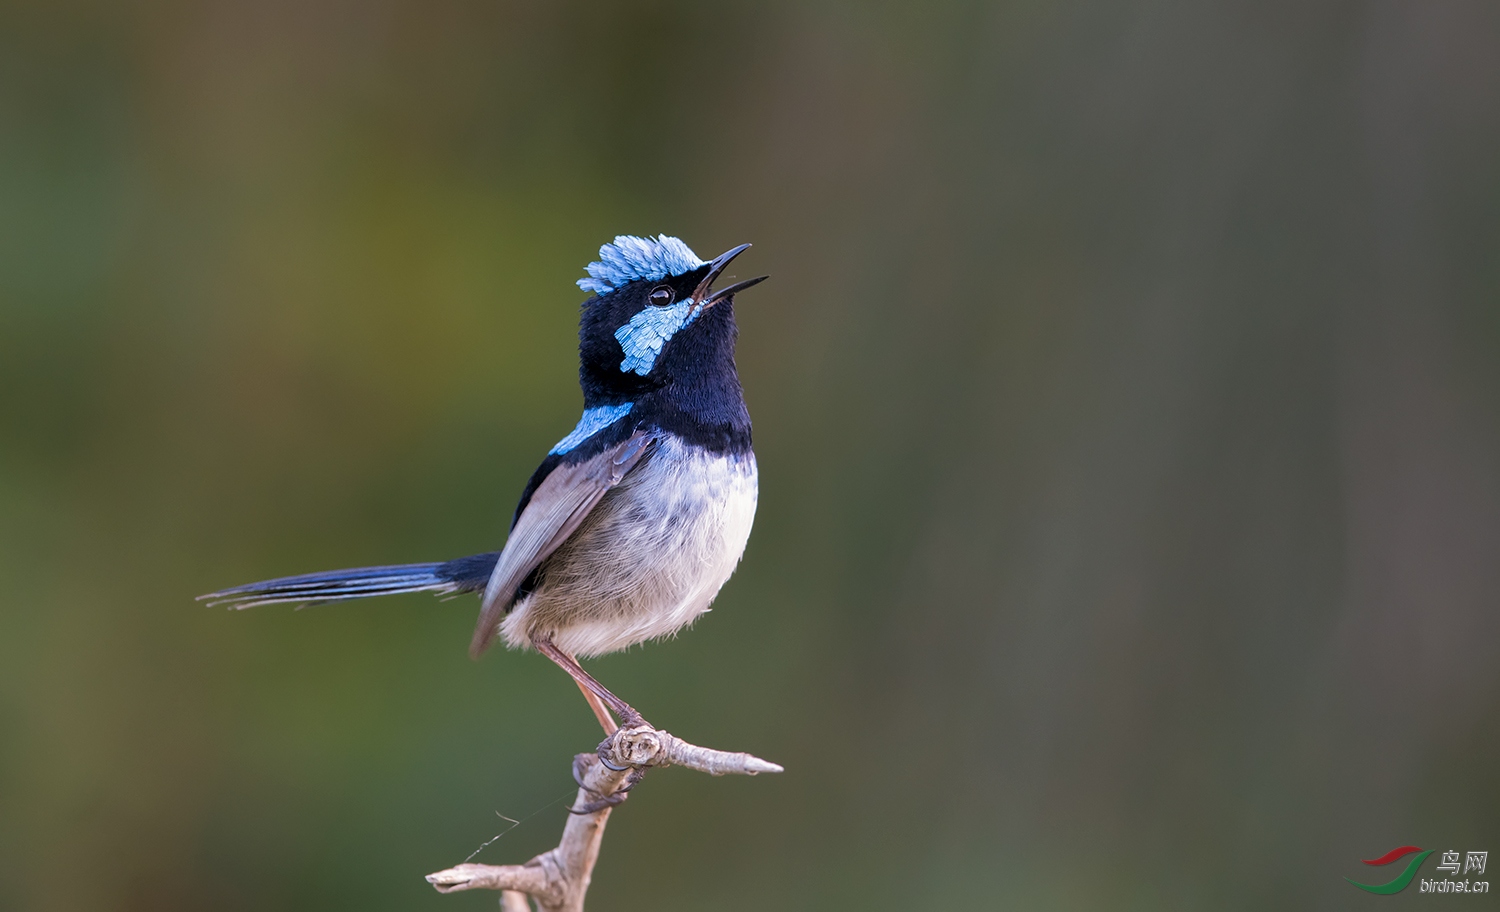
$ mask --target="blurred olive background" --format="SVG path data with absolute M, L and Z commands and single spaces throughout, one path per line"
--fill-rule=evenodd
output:
M 724 781 L 677 770 L 653 773 L 611 822 L 590 909 L 1222 909 L 1410 907 L 1428 896 L 1369 897 L 1343 882 L 1395 873 L 1358 864 L 1395 846 L 1500 850 L 1500 9 L 1491 3 L 793 3 L 171 0 L 157 3 L 7 2 L 0 21 L 0 909 L 486 909 L 495 894 L 437 895 L 421 880 L 523 818 L 476 860 L 517 863 L 555 842 L 572 787 L 567 762 L 599 735 L 572 683 L 537 655 L 464 656 L 476 602 L 422 597 L 232 614 L 193 603 L 194 594 L 273 575 L 464 555 L 498 547 L 528 472 L 577 419 L 575 279 L 615 233 L 677 233 L 705 257 L 750 240 L 740 273 L 774 276 L 740 301 L 740 358 L 763 473 L 759 520 L 741 570 L 694 631 L 592 665 L 605 681 L 679 736 L 784 762 L 784 776 Z

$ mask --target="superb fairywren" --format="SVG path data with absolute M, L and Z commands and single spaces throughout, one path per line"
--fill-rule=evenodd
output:
M 603 247 L 578 286 L 594 293 L 582 306 L 579 352 L 584 409 L 576 428 L 548 452 L 521 495 L 504 549 L 443 562 L 350 569 L 268 580 L 199 597 L 238 608 L 274 603 L 314 603 L 406 592 L 482 592 L 479 620 L 469 649 L 476 658 L 500 635 L 511 648 L 536 648 L 576 679 L 606 731 L 614 730 L 606 706 L 629 728 L 645 723 L 640 714 L 590 676 L 574 658 L 601 655 L 674 633 L 704 613 L 738 563 L 750 533 L 757 502 L 757 467 L 751 444 L 751 426 L 733 358 L 737 334 L 733 295 L 765 279 L 765 275 L 714 291 L 711 286 L 731 261 L 751 245 L 740 245 L 706 263 L 678 238 L 662 235 L 653 239 L 622 235 Z

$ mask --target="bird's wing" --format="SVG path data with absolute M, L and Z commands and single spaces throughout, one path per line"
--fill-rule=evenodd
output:
M 471 644 L 470 653 L 476 657 L 488 647 L 496 635 L 501 617 L 512 604 L 523 581 L 574 532 L 607 492 L 618 484 L 645 454 L 656 435 L 638 430 L 628 439 L 578 463 L 558 465 L 537 487 L 513 527 L 484 592 L 479 620 Z

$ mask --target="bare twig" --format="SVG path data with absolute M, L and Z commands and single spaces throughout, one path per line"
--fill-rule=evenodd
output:
M 526 893 L 513 890 L 505 890 L 501 892 L 500 903 L 501 912 L 532 912 L 532 908 Z
M 541 912 L 581 912 L 609 815 L 647 768 L 677 765 L 717 775 L 732 774 L 754 775 L 764 772 L 781 772 L 783 768 L 745 753 L 719 751 L 690 744 L 665 732 L 645 726 L 616 731 L 600 745 L 597 754 L 578 754 L 574 761 L 574 775 L 581 787 L 558 846 L 521 865 L 464 864 L 426 876 L 438 891 L 446 893 L 477 889 L 502 890 L 501 907 L 508 912 L 519 912 L 526 907 L 525 894 L 535 899 Z

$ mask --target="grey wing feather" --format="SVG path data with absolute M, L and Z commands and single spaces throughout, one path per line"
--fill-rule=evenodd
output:
M 618 484 L 641 459 L 655 436 L 647 432 L 639 431 L 625 441 L 575 465 L 560 465 L 539 485 L 513 528 L 488 582 L 482 599 L 480 617 L 471 643 L 470 654 L 476 657 L 488 647 L 496 636 L 500 619 L 512 604 L 523 581 L 574 532 L 607 492 Z

